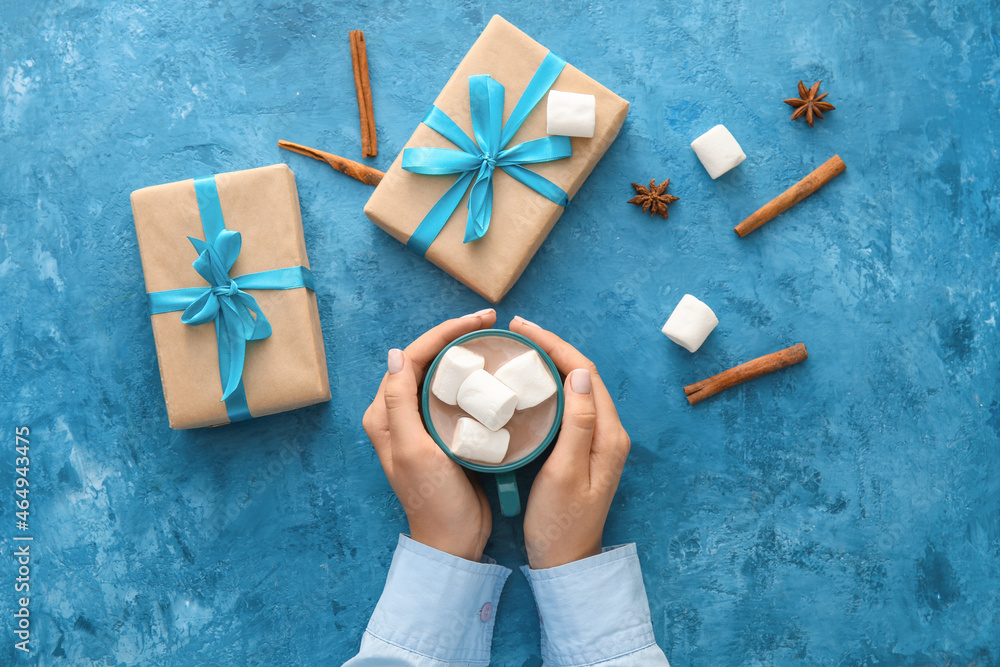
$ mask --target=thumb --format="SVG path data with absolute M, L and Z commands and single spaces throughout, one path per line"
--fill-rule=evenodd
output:
M 581 368 L 570 371 L 565 382 L 565 406 L 560 435 L 546 465 L 551 462 L 558 468 L 588 477 L 590 465 L 590 455 L 596 421 L 596 405 L 591 391 L 592 379 L 589 369 Z
M 388 352 L 388 370 L 384 393 L 384 398 L 390 435 L 393 441 L 406 441 L 399 436 L 412 436 L 424 430 L 419 410 L 417 384 L 412 363 L 403 351 L 395 348 Z

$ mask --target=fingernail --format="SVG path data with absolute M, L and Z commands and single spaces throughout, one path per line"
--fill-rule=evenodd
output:
M 585 395 L 591 393 L 591 379 L 590 372 L 586 369 L 575 369 L 570 374 L 570 384 L 574 393 Z
M 388 355 L 388 373 L 392 375 L 396 374 L 402 370 L 404 362 L 403 354 L 401 350 L 394 348 L 389 350 Z
M 488 308 L 463 316 L 463 320 L 465 318 L 479 317 L 487 315 L 493 312 L 493 308 Z
M 538 325 L 532 322 L 527 320 L 520 316 L 515 316 L 514 320 L 521 324 L 529 326 L 538 327 Z

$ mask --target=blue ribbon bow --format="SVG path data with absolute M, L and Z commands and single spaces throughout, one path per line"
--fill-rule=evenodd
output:
M 564 136 L 548 136 L 506 148 L 524 121 L 559 76 L 566 63 L 550 52 L 545 57 L 507 120 L 503 123 L 505 87 L 488 75 L 469 76 L 470 108 L 474 140 L 440 109 L 433 105 L 422 122 L 458 146 L 460 150 L 426 147 L 404 149 L 401 168 L 416 173 L 432 175 L 461 174 L 423 219 L 406 244 L 423 256 L 454 212 L 471 183 L 468 205 L 469 211 L 464 242 L 476 240 L 487 233 L 492 213 L 494 172 L 497 167 L 560 206 L 566 206 L 569 201 L 567 193 L 548 180 L 521 165 L 562 159 L 573 155 L 570 139 Z
M 216 328 L 220 354 L 220 373 L 224 388 L 222 400 L 226 400 L 236 389 L 241 379 L 247 341 L 266 339 L 272 334 L 271 326 L 254 297 L 239 289 L 238 284 L 229 277 L 229 271 L 235 262 L 241 248 L 241 237 L 240 232 L 225 230 L 216 238 L 214 245 L 192 237 L 188 238 L 200 254 L 193 264 L 195 269 L 210 285 L 184 309 L 181 319 L 184 324 L 199 325 L 218 320 L 222 324 Z M 223 363 L 223 355 L 228 351 L 228 363 Z
M 201 218 L 207 241 L 188 237 L 199 255 L 193 264 L 195 271 L 208 283 L 208 287 L 185 288 L 148 293 L 150 315 L 183 310 L 181 321 L 192 326 L 215 322 L 219 357 L 219 368 L 227 414 L 232 422 L 251 418 L 242 381 L 247 341 L 265 339 L 271 336 L 273 329 L 253 296 L 242 290 L 247 289 L 292 289 L 304 287 L 314 291 L 314 282 L 310 270 L 303 266 L 291 267 L 246 274 L 231 278 L 229 273 L 241 250 L 241 233 L 225 228 L 214 176 L 194 180 Z

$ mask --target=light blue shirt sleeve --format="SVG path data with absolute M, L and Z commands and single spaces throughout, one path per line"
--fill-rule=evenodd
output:
M 549 569 L 533 570 L 526 566 L 521 568 L 529 582 L 535 598 L 541 621 L 541 651 L 545 667 L 584 667 L 598 664 L 602 667 L 669 667 L 665 655 L 655 642 L 648 603 L 635 544 L 608 548 L 598 555 Z
M 489 664 L 495 615 L 502 589 L 511 571 L 492 562 L 477 563 L 450 555 L 400 535 L 384 589 L 363 636 L 360 653 L 345 663 L 345 667 L 481 667 Z
M 345 667 L 481 667 L 489 664 L 495 613 L 510 570 L 491 562 L 476 563 L 447 554 L 401 535 L 391 565 L 384 590 L 364 634 L 359 654 L 345 663 Z M 522 567 L 534 594 L 541 622 L 542 655 L 545 667 L 669 667 L 666 657 L 656 645 L 635 544 L 606 549 L 602 554 L 543 571 Z

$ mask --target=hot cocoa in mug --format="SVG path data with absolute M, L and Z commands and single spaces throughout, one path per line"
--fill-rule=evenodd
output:
M 560 426 L 564 405 L 562 381 L 554 363 L 540 347 L 528 338 L 506 330 L 490 329 L 470 333 L 457 339 L 445 347 L 430 366 L 424 381 L 422 396 L 423 416 L 428 432 L 447 455 L 465 468 L 496 474 L 501 510 L 504 516 L 513 516 L 521 512 L 514 471 L 535 459 L 554 441 Z M 505 429 L 509 436 L 506 451 L 497 464 L 459 456 L 452 451 L 457 426 L 462 419 L 476 421 L 466 422 L 465 429 L 482 438 L 481 442 L 502 440 L 500 431 Z M 521 392 L 521 401 L 539 393 L 549 376 L 554 387 L 553 393 L 537 404 L 523 409 L 515 409 L 499 428 L 487 428 L 497 425 L 496 412 L 491 410 L 491 400 L 504 411 L 499 420 L 506 416 L 512 402 L 507 393 Z M 492 376 L 521 355 L 527 355 L 500 373 L 510 386 L 499 386 L 499 381 L 480 372 L 469 384 L 483 383 L 485 396 L 477 396 L 465 382 L 478 367 Z M 455 387 L 442 388 L 440 381 L 435 389 L 449 401 L 463 402 L 479 419 L 462 405 L 445 403 L 432 389 L 437 372 L 448 373 L 448 382 L 464 384 L 457 400 Z M 473 355 L 461 354 L 461 361 L 474 364 L 462 370 L 455 371 L 456 364 L 450 361 L 458 355 L 448 351 L 459 346 Z M 516 368 L 524 368 L 527 379 L 513 372 Z M 539 375 L 546 372 L 550 375 L 542 379 Z M 537 354 L 539 362 L 528 352 Z M 489 412 L 480 414 L 479 408 Z

